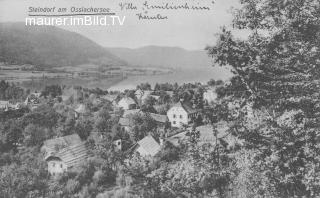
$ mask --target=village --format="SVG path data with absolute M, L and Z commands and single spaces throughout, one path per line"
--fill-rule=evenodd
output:
M 84 163 L 92 156 L 86 143 L 88 139 L 93 138 L 104 139 L 112 127 L 118 127 L 118 133 L 109 138 L 112 141 L 115 152 L 123 152 L 127 160 L 135 154 L 137 154 L 145 159 L 152 160 L 163 148 L 167 142 L 177 147 L 184 142 L 188 141 L 189 137 L 188 133 L 193 130 L 199 132 L 199 144 L 206 143 L 214 143 L 217 137 L 214 133 L 215 129 L 219 131 L 219 136 L 225 135 L 227 130 L 225 123 L 214 123 L 210 122 L 204 112 L 212 107 L 217 100 L 216 88 L 223 85 L 222 81 L 217 81 L 214 86 L 197 84 L 190 84 L 179 87 L 176 85 L 176 91 L 172 89 L 173 85 L 166 84 L 160 85 L 157 84 L 153 90 L 148 83 L 138 85 L 136 90 L 127 90 L 123 93 L 117 92 L 98 91 L 86 89 L 79 87 L 71 87 L 63 91 L 59 86 L 52 86 L 47 88 L 49 89 L 28 94 L 24 102 L 11 103 L 10 101 L 0 101 L 0 108 L 3 113 L 7 113 L 11 111 L 16 111 L 26 108 L 30 111 L 35 111 L 44 103 L 49 103 L 58 114 L 65 114 L 75 122 L 86 120 L 91 122 L 98 120 L 102 117 L 108 117 L 113 120 L 116 126 L 108 126 L 108 119 L 102 119 L 97 125 L 102 125 L 101 129 L 95 127 L 90 131 L 84 131 L 85 137 L 76 130 L 72 132 L 67 131 L 64 136 L 54 136 L 49 139 L 44 140 L 41 144 L 41 151 L 43 155 L 43 159 L 47 164 L 48 173 L 53 177 L 57 177 L 66 171 L 75 170 Z M 229 142 L 233 142 L 234 146 L 240 142 L 234 138 Z M 181 93 L 177 93 L 181 87 Z

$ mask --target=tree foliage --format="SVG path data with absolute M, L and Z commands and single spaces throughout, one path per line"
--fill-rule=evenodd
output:
M 318 136 L 319 102 L 317 91 L 319 87 L 319 70 L 320 6 L 319 0 L 295 0 L 291 1 L 283 0 L 278 1 L 268 0 L 253 1 L 249 0 L 241 0 L 242 7 L 234 11 L 233 28 L 240 30 L 246 30 L 251 33 L 246 40 L 235 39 L 231 31 L 224 27 L 218 38 L 216 45 L 207 48 L 209 55 L 213 57 L 215 62 L 220 65 L 230 67 L 235 74 L 230 84 L 218 91 L 222 95 L 239 101 L 239 106 L 233 127 L 234 133 L 244 140 L 247 148 L 255 152 L 255 162 L 260 164 L 259 171 L 267 176 L 267 184 L 274 189 L 271 196 L 278 197 L 309 196 L 319 196 L 319 190 L 318 173 L 319 175 Z M 268 190 L 267 186 L 257 182 L 255 187 L 263 192 Z

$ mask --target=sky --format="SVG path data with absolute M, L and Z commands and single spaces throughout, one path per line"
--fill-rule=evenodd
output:
M 19 21 L 24 22 L 27 16 L 29 7 L 50 7 L 52 6 L 69 8 L 73 6 L 78 7 L 102 7 L 109 8 L 119 16 L 126 16 L 125 22 L 123 26 L 68 26 L 59 26 L 62 28 L 79 33 L 85 36 L 99 44 L 105 47 L 118 47 L 137 48 L 150 45 L 179 47 L 191 50 L 196 50 L 203 49 L 208 45 L 214 44 L 216 37 L 214 35 L 220 31 L 221 26 L 225 25 L 227 26 L 231 24 L 232 16 L 230 11 L 232 7 L 239 7 L 238 0 L 214 0 L 214 4 L 211 0 L 147 0 L 150 4 L 174 3 L 178 4 L 183 3 L 196 4 L 210 6 L 210 11 L 186 11 L 182 10 L 176 11 L 168 10 L 152 11 L 151 15 L 159 13 L 163 15 L 168 16 L 168 20 L 139 20 L 136 14 L 141 12 L 141 6 L 146 0 L 55 0 L 0 0 L 0 22 L 15 22 Z M 126 10 L 120 10 L 119 2 L 132 2 L 138 7 L 138 11 Z

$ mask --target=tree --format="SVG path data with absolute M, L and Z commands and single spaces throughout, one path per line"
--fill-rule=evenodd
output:
M 24 94 L 24 90 L 20 87 L 16 86 L 14 83 L 10 83 L 3 80 L 1 80 L 0 83 L 0 100 L 21 100 L 23 98 Z
M 206 83 L 210 86 L 215 86 L 216 85 L 216 81 L 213 79 L 210 80 Z
M 85 140 L 89 137 L 91 130 L 92 132 L 93 127 L 91 121 L 86 119 L 82 119 L 84 120 L 78 120 L 75 125 L 75 130 L 77 134 L 78 134 L 81 139 Z
M 41 95 L 45 96 L 46 97 L 50 96 L 50 97 L 54 98 L 58 96 L 62 95 L 62 90 L 61 86 L 57 85 L 49 85 L 48 87 L 47 85 L 41 93 Z
M 144 104 L 147 106 L 151 106 L 156 105 L 154 104 L 158 101 L 154 98 L 155 97 L 149 96 L 144 100 Z
M 3 143 L 6 150 L 16 150 L 19 144 L 22 142 L 23 138 L 22 128 L 20 126 L 19 128 L 18 122 L 14 120 L 9 120 L 11 121 L 5 122 L 2 132 L 3 142 Z
M 47 129 L 44 128 L 33 124 L 29 124 L 24 130 L 24 134 L 23 132 L 24 138 L 24 143 L 28 146 L 33 146 L 40 145 L 45 139 L 49 139 L 48 138 L 49 133 L 48 135 Z
M 226 197 L 228 194 L 228 188 L 231 183 L 231 172 L 233 172 L 232 167 L 232 159 L 230 159 L 225 151 L 226 148 L 219 143 L 215 144 L 210 144 L 198 145 L 199 134 L 196 130 L 189 131 L 189 141 L 181 148 L 185 148 L 179 156 L 180 160 L 174 161 L 167 163 L 161 163 L 160 167 L 147 175 L 147 184 L 146 188 L 159 196 L 174 197 Z
M 138 88 L 136 89 L 147 90 L 151 90 L 151 85 L 148 83 L 142 83 L 136 87 Z
M 155 128 L 156 130 L 157 124 L 155 120 L 154 120 L 149 116 L 145 114 L 140 114 L 136 113 L 138 114 L 133 114 L 129 115 L 130 122 L 132 123 L 131 130 L 132 133 L 130 134 L 133 141 L 138 141 L 140 140 L 150 133 L 155 133 Z M 158 136 L 160 135 L 158 134 L 153 134 Z
M 318 110 L 319 98 L 316 94 L 319 86 L 319 58 L 320 53 L 319 46 L 320 30 L 319 26 L 320 20 L 320 1 L 312 0 L 301 1 L 297 0 L 288 1 L 284 0 L 277 1 L 269 0 L 254 1 L 248 0 L 241 0 L 242 7 L 234 12 L 233 27 L 238 30 L 247 30 L 250 34 L 247 39 L 242 40 L 233 38 L 232 31 L 223 28 L 216 45 L 207 48 L 209 54 L 218 65 L 231 67 L 234 74 L 230 85 L 226 85 L 225 89 L 218 91 L 234 101 L 238 101 L 239 105 L 233 127 L 234 133 L 244 140 L 248 148 L 256 154 L 255 161 L 261 165 L 259 171 L 268 176 L 268 185 L 275 187 L 274 191 L 267 190 L 265 185 L 257 185 L 261 192 L 272 192 L 271 196 L 278 197 L 311 196 L 319 196 L 319 184 L 318 180 L 319 170 L 319 151 L 318 146 L 319 124 L 317 124 L 319 117 Z
M 29 148 L 22 152 L 24 154 L 17 154 L 18 162 L 17 164 L 16 162 L 0 167 L 0 197 L 15 197 L 19 198 L 30 197 L 46 197 L 45 195 L 47 191 L 47 171 L 45 170 L 46 164 L 38 157 L 39 151 L 33 148 Z M 22 161 L 24 163 L 18 163 Z
M 101 109 L 98 113 L 98 115 L 95 120 L 95 127 L 98 131 L 99 132 L 106 133 L 110 133 L 113 125 L 111 117 L 107 109 Z

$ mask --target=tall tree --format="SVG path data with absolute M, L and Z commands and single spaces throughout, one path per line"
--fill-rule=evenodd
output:
M 255 151 L 255 162 L 261 164 L 259 171 L 268 176 L 269 186 L 273 186 L 275 190 L 272 196 L 279 197 L 308 196 L 319 196 L 319 176 L 320 172 L 319 139 L 319 106 L 320 102 L 318 97 L 320 70 L 319 50 L 320 34 L 320 2 L 316 0 L 260 0 L 256 1 L 250 0 L 240 0 L 242 7 L 234 11 L 233 27 L 238 30 L 247 30 L 250 34 L 247 39 L 241 40 L 234 37 L 231 30 L 223 28 L 216 45 L 207 48 L 209 55 L 213 57 L 216 63 L 222 66 L 231 66 L 234 76 L 230 84 L 221 93 L 239 101 L 238 115 L 233 126 L 234 132 L 244 139 L 248 148 Z M 256 186 L 262 189 L 266 187 L 262 185 Z

